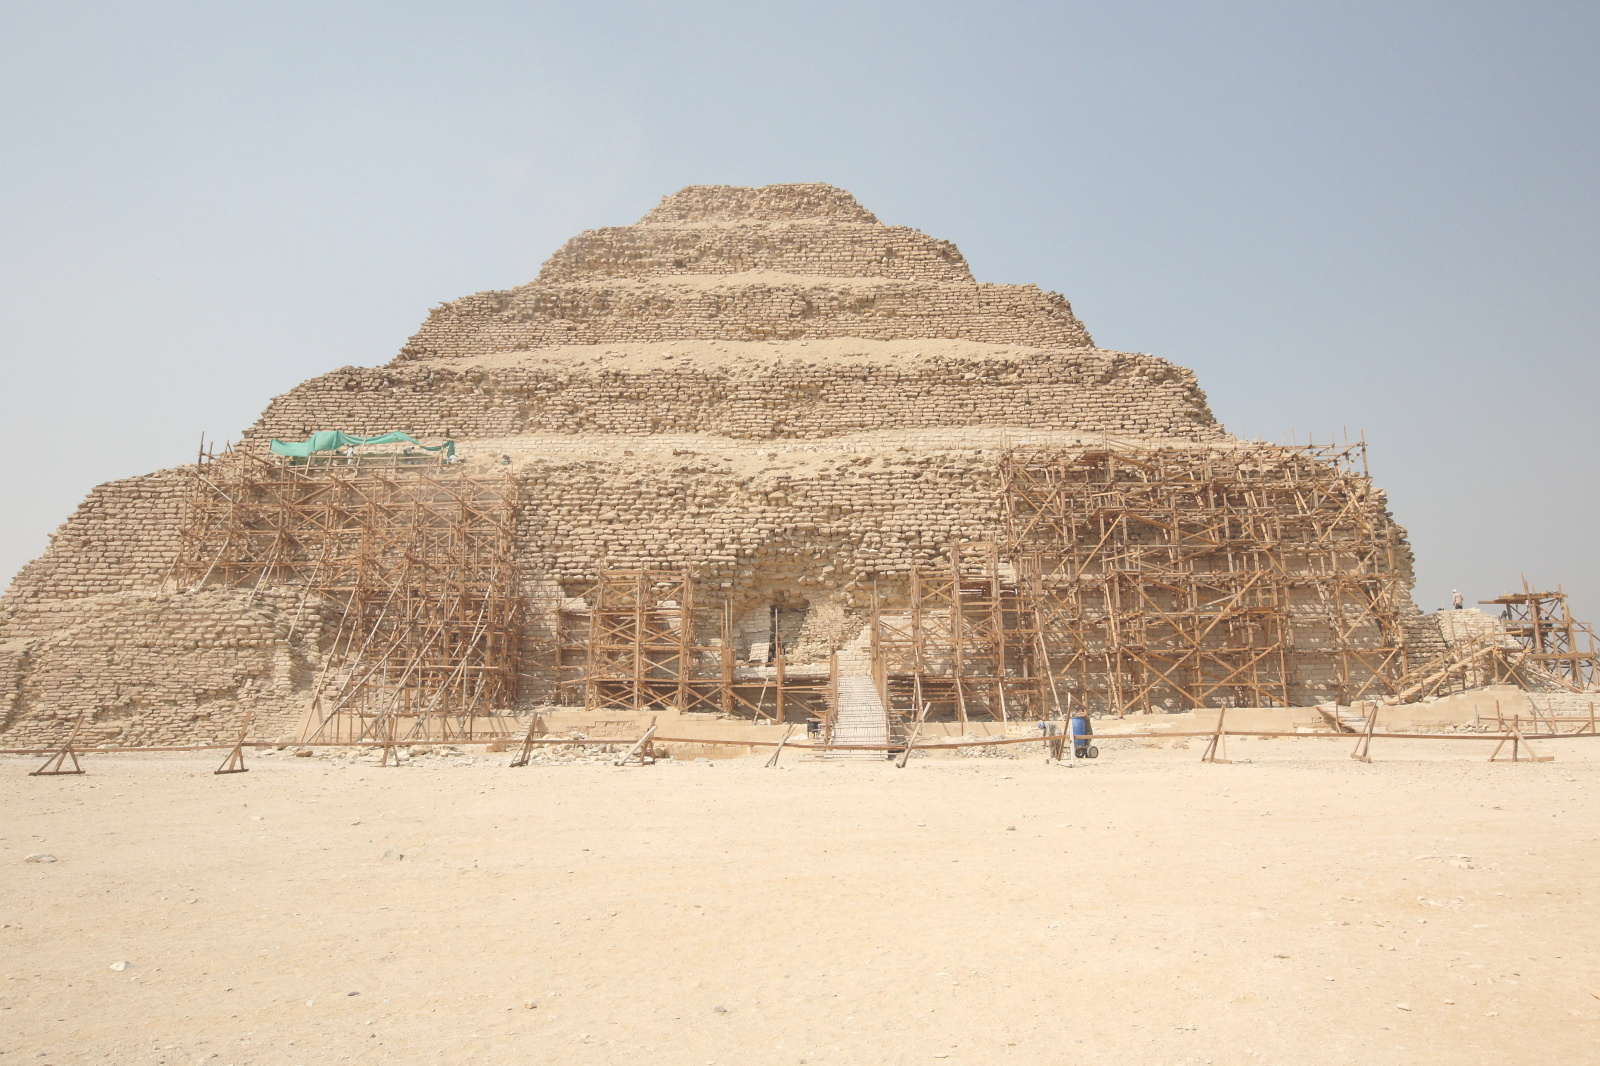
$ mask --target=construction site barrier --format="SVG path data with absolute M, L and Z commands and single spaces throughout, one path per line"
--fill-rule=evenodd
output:
M 297 742 L 261 741 L 229 741 L 200 745 L 147 747 L 136 746 L 72 748 L 76 754 L 138 754 L 229 750 L 239 747 L 258 749 L 429 747 L 450 747 L 504 744 L 511 746 L 622 746 L 635 744 L 643 737 L 535 738 L 529 741 L 507 733 L 491 737 L 397 741 L 374 740 Z M 1099 733 L 1088 736 L 1089 741 L 1237 737 L 1358 740 L 1362 738 L 1385 739 L 1480 741 L 1538 741 L 1600 736 L 1588 731 L 1565 733 L 1495 732 L 1446 733 L 1367 733 L 1228 730 Z M 874 752 L 899 753 L 908 749 L 906 744 L 861 745 L 818 744 L 793 741 L 662 736 L 652 735 L 652 742 L 711 746 L 778 747 L 800 751 Z M 912 744 L 911 751 L 940 751 L 959 748 L 1024 744 L 1047 744 L 1073 739 L 1063 734 L 1016 737 L 1012 736 Z M 58 753 L 60 747 L 0 749 L 0 755 L 42 755 Z

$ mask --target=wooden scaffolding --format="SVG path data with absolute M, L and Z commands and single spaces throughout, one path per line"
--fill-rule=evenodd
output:
M 1407 669 L 1401 619 L 1405 593 L 1400 533 L 1367 475 L 1364 444 L 1282 446 L 1243 442 L 1237 445 L 1008 453 L 1000 461 L 1004 513 L 1001 551 L 1015 565 L 1021 600 L 1037 620 L 1039 665 L 1073 706 L 1095 712 L 1184 710 L 1208 706 L 1286 706 L 1332 698 L 1344 703 L 1390 693 L 1394 679 Z
M 1400 536 L 1366 473 L 1364 444 L 1284 446 L 1248 443 L 1223 446 L 1102 448 L 1007 452 L 1001 459 L 998 543 L 952 547 L 938 566 L 914 567 L 891 605 L 875 585 L 871 621 L 876 680 L 894 722 L 921 708 L 964 723 L 973 715 L 997 721 L 1060 716 L 1075 710 L 1117 714 L 1225 706 L 1279 706 L 1390 695 L 1408 667 L 1401 618 L 1405 601 Z
M 738 660 L 731 597 L 704 595 L 690 570 L 638 569 L 602 569 L 595 580 L 562 596 L 551 629 L 557 640 L 557 701 L 594 711 L 669 708 L 689 713 L 706 712 L 776 721 L 832 718 L 833 663 L 825 676 L 814 669 L 798 676 L 790 672 L 784 642 L 775 635 L 770 647 L 760 643 L 759 661 Z
M 509 478 L 471 476 L 464 467 L 431 456 L 406 454 L 326 455 L 300 461 L 233 451 L 199 457 L 187 503 L 175 576 L 186 589 L 214 586 L 298 589 L 290 637 L 314 609 L 333 630 L 319 650 L 323 660 L 313 687 L 311 724 L 306 739 L 399 741 L 456 739 L 503 732 L 517 692 L 517 647 L 522 608 L 514 557 L 515 487 Z
M 872 677 L 892 725 L 926 713 L 960 722 L 1055 718 L 1077 710 L 1119 714 L 1222 706 L 1263 707 L 1391 697 L 1409 669 L 1401 620 L 1406 606 L 1404 542 L 1367 475 L 1364 444 L 1282 446 L 1237 443 L 1205 446 L 1140 446 L 1008 451 L 1000 458 L 995 541 L 948 546 L 943 557 L 872 581 L 869 627 Z M 721 587 L 705 598 L 688 571 L 603 570 L 592 584 L 566 592 L 556 624 L 559 699 L 594 709 L 671 707 L 762 719 L 793 719 L 797 697 L 810 714 L 828 715 L 838 669 L 794 677 L 781 640 L 759 646 L 756 663 L 736 657 L 732 591 Z
M 1572 617 L 1565 593 L 1559 588 L 1554 591 L 1536 591 L 1524 577 L 1522 591 L 1478 602 L 1502 606 L 1501 619 L 1508 634 L 1526 653 L 1530 662 L 1573 691 L 1590 691 L 1600 682 L 1600 661 L 1592 628 Z
M 1001 557 L 993 544 L 952 546 L 937 566 L 913 566 L 903 586 L 895 582 L 904 599 L 898 608 L 888 605 L 883 580 L 873 582 L 870 625 L 874 678 L 894 731 L 901 733 L 925 705 L 933 716 L 965 723 L 974 718 L 1002 721 L 1040 716 L 1043 672 L 1039 669 L 1038 627 L 1017 583 L 1014 565 Z

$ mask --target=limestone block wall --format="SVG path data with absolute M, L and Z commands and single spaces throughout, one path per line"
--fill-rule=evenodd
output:
M 1090 349 L 1059 353 L 1015 348 L 989 358 L 914 357 L 821 363 L 772 356 L 715 361 L 686 353 L 675 361 L 613 368 L 596 363 L 590 350 L 563 348 L 558 355 L 480 366 L 433 361 L 367 369 L 348 367 L 313 379 L 274 400 L 245 437 L 261 446 L 269 437 L 300 438 L 323 428 L 366 434 L 402 428 L 416 436 L 465 439 L 543 434 L 709 434 L 739 439 L 816 438 L 872 430 L 992 425 L 1196 440 L 1224 439 L 1191 372 L 1155 357 Z
M 754 187 L 707 185 L 688 186 L 664 197 L 659 204 L 641 219 L 640 226 L 689 222 L 713 222 L 743 224 L 801 219 L 827 220 L 839 223 L 876 224 L 878 220 L 847 191 L 825 183 L 791 183 Z
M 517 533 L 524 588 L 581 588 L 601 568 L 690 567 L 709 588 L 732 591 L 742 654 L 770 628 L 770 606 L 786 607 L 792 663 L 853 637 L 864 623 L 872 574 L 885 577 L 886 607 L 895 602 L 895 576 L 940 560 L 948 544 L 991 540 L 1001 521 L 996 449 L 859 452 L 827 449 L 770 454 L 761 466 L 740 465 L 727 453 L 681 449 L 673 456 L 525 460 L 514 468 L 521 497 Z M 89 709 L 103 737 L 144 745 L 227 736 L 242 706 L 262 707 L 264 736 L 285 735 L 305 704 L 320 628 L 306 622 L 291 647 L 279 589 L 247 606 L 243 591 L 177 595 L 158 588 L 172 561 L 186 480 L 170 470 L 162 477 L 104 485 L 8 594 L 0 637 L 0 694 L 6 745 L 48 743 L 64 717 Z M 1332 690 L 1333 667 L 1313 626 L 1299 634 L 1296 674 L 1308 695 Z M 145 550 L 108 552 L 86 581 L 73 564 L 83 553 L 117 540 L 107 514 L 138 517 Z M 57 573 L 80 576 L 64 590 L 36 582 Z
M 223 590 L 185 596 L 164 585 L 176 556 L 189 474 L 180 468 L 99 485 L 53 536 L 46 552 L 23 569 L 0 601 L 0 742 L 9 747 L 57 744 L 81 711 L 89 711 L 85 741 L 153 745 L 209 742 L 235 737 L 243 707 L 258 709 L 256 736 L 288 735 L 301 711 L 322 625 L 314 609 L 302 612 L 293 647 L 287 643 L 283 595 L 298 604 L 298 595 L 267 590 L 246 607 L 246 593 Z
M 561 345 L 686 340 L 747 340 L 852 337 L 887 340 L 948 338 L 1064 349 L 1090 347 L 1094 343 L 1063 297 L 1031 285 L 914 282 L 883 279 L 808 279 L 797 275 L 753 274 L 690 279 L 656 278 L 647 284 L 624 278 L 550 285 L 537 283 L 509 290 L 480 293 L 435 307 L 396 359 L 456 358 Z
M 947 543 L 990 535 L 997 517 L 994 452 L 886 457 L 844 454 L 756 474 L 740 473 L 711 458 L 689 456 L 672 465 L 630 460 L 529 463 L 518 469 L 523 501 L 518 530 L 524 572 L 566 582 L 591 578 L 600 566 L 706 566 L 709 573 L 730 579 L 759 565 L 797 584 L 833 584 L 854 572 L 905 573 L 916 559 L 932 559 Z M 156 596 L 175 559 L 187 480 L 177 470 L 100 486 L 55 536 L 45 554 L 20 573 L 0 605 L 0 641 L 36 639 L 114 610 L 122 592 Z
M 1443 610 L 1430 616 L 1438 628 L 1443 640 L 1450 645 L 1467 644 L 1479 638 L 1495 634 L 1506 634 L 1506 627 L 1499 617 L 1477 608 L 1466 608 L 1459 610 Z M 1508 647 L 1517 647 L 1516 642 L 1507 635 L 1503 643 Z
M 818 184 L 738 188 L 693 185 L 668 197 L 635 225 L 586 231 L 550 257 L 533 284 L 469 296 L 435 307 L 397 359 L 458 358 L 566 344 L 853 337 L 883 339 L 952 338 L 1053 348 L 1089 348 L 1093 341 L 1064 298 L 1031 285 L 977 284 L 956 247 L 905 227 L 885 227 L 842 189 Z
M 934 559 L 947 544 L 990 537 L 999 521 L 997 455 L 974 454 L 822 457 L 802 468 L 745 475 L 707 458 L 690 457 L 673 466 L 596 460 L 528 464 L 518 471 L 524 497 L 517 532 L 526 568 L 565 583 L 591 579 L 599 567 L 696 567 L 713 581 L 760 578 L 773 584 L 836 586 L 861 573 L 908 573 L 914 561 Z
M 158 587 L 176 559 L 188 475 L 176 468 L 144 476 L 110 482 L 96 487 L 52 537 L 46 552 L 23 568 L 0 601 L 0 639 L 28 638 L 75 623 L 79 614 L 90 609 L 87 598 L 134 590 L 152 590 Z
M 1441 655 L 1452 646 L 1469 643 L 1482 636 L 1493 633 L 1505 633 L 1504 625 L 1497 617 L 1475 608 L 1467 608 L 1459 611 L 1447 610 L 1430 613 L 1415 612 L 1406 616 L 1404 622 L 1408 651 L 1412 667 Z M 1507 635 L 1503 646 L 1515 648 L 1515 642 Z
M 29 664 L 28 655 L 33 642 L 25 640 L 0 641 L 0 737 L 3 737 L 5 729 L 22 713 L 22 683 Z
M 1442 654 L 1450 645 L 1441 629 L 1436 615 L 1414 611 L 1401 617 L 1410 661 L 1413 666 Z
M 791 455 L 752 473 L 719 454 L 685 451 L 665 463 L 653 457 L 524 462 L 515 469 L 522 493 L 517 535 L 525 574 L 567 583 L 591 579 L 599 567 L 705 567 L 706 577 L 727 580 L 753 576 L 759 566 L 816 586 L 843 584 L 856 574 L 907 574 L 914 562 L 933 560 L 951 543 L 992 539 L 1000 521 L 997 450 L 969 450 L 818 453 L 802 459 Z M 175 556 L 186 479 L 176 470 L 101 486 L 56 535 L 49 550 L 20 574 L 5 598 L 0 640 L 27 639 L 77 623 L 82 612 L 101 613 L 103 596 L 125 590 L 158 590 Z M 106 525 L 108 513 L 133 518 L 139 534 L 131 546 L 120 525 Z M 88 570 L 78 564 L 85 554 L 105 545 L 116 546 Z
M 192 595 L 123 593 L 100 601 L 99 610 L 74 624 L 30 641 L 9 641 L 0 657 L 0 692 L 11 691 L 0 726 L 0 742 L 8 747 L 48 745 L 61 742 L 81 712 L 87 714 L 80 742 L 149 746 L 217 742 L 236 739 L 246 713 L 253 710 L 252 736 L 288 737 L 307 704 L 322 627 L 320 616 L 302 613 L 294 641 L 287 636 L 297 601 L 292 593 L 249 597 L 242 590 L 210 590 Z
M 536 282 L 543 285 L 608 278 L 689 277 L 757 271 L 803 275 L 973 282 L 970 270 L 956 246 L 909 228 L 787 220 L 734 229 L 718 223 L 689 223 L 607 228 L 587 231 L 569 241 L 543 265 Z
M 483 440 L 520 457 L 519 561 L 526 589 L 570 592 L 604 567 L 686 567 L 734 596 L 742 645 L 754 639 L 773 604 L 801 612 L 794 645 L 823 651 L 860 635 L 865 577 L 904 574 L 958 542 L 991 539 L 1000 520 L 996 446 L 1017 429 L 1075 439 L 1101 434 L 1145 440 L 1226 441 L 1190 371 L 1150 356 L 1097 350 L 1065 298 L 1031 285 L 978 284 L 954 246 L 908 228 L 884 226 L 842 189 L 810 183 L 750 189 L 694 185 L 666 198 L 634 226 L 590 230 L 566 244 L 530 285 L 473 295 L 438 307 L 388 367 L 337 369 L 276 398 L 245 437 L 248 448 L 325 429 Z M 292 728 L 318 655 L 314 631 L 291 638 L 276 590 L 253 601 L 228 590 L 185 596 L 163 586 L 178 551 L 188 472 L 171 470 L 97 487 L 0 599 L 0 727 L 7 743 L 54 740 L 64 718 L 88 709 L 102 737 L 147 744 L 231 736 L 241 707 L 256 706 L 270 719 L 252 732 Z M 748 441 L 848 439 L 757 448 Z M 1321 653 L 1308 635 L 1307 663 Z

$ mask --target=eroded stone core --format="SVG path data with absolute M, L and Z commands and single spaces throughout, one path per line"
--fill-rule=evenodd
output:
M 529 284 L 465 297 L 436 307 L 389 365 L 335 369 L 275 398 L 243 438 L 247 449 L 325 429 L 454 438 L 472 469 L 510 469 L 520 483 L 519 558 L 529 595 L 593 578 L 599 567 L 688 567 L 738 600 L 740 657 L 784 625 L 796 656 L 821 656 L 860 637 L 864 583 L 905 573 L 957 543 L 993 538 L 997 525 L 997 458 L 1004 448 L 1115 440 L 1203 445 L 1228 441 L 1190 371 L 1149 355 L 1099 350 L 1062 296 L 1031 286 L 978 283 L 954 245 L 905 227 L 885 226 L 844 191 L 821 183 L 751 189 L 695 185 L 667 197 L 634 225 L 586 231 L 565 244 Z M 98 486 L 55 535 L 46 554 L 20 572 L 0 605 L 0 738 L 10 745 L 53 739 L 82 711 L 91 718 L 89 736 L 152 743 L 229 738 L 247 707 L 286 735 L 303 713 L 329 627 L 306 621 L 290 590 L 184 595 L 170 584 L 187 471 L 173 470 Z

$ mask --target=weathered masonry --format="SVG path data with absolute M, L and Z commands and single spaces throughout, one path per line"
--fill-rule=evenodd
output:
M 1411 551 L 1367 473 L 1360 443 L 1283 446 L 1233 439 L 1214 419 L 1192 373 L 1154 356 L 1098 349 L 1063 297 L 1034 287 L 978 283 L 953 244 L 878 222 L 846 192 L 823 184 L 687 188 L 632 225 L 584 232 L 553 255 L 532 283 L 439 305 L 387 366 L 337 369 L 277 397 L 236 445 L 183 467 L 98 487 L 0 600 L 0 740 L 45 744 L 82 717 L 86 738 L 150 744 L 232 738 L 248 715 L 258 736 L 455 737 L 508 727 L 508 717 L 547 702 L 606 709 L 656 707 L 760 720 L 819 720 L 839 738 L 885 738 L 918 712 L 956 721 L 1052 718 L 1073 709 L 1122 714 L 1220 706 L 1281 706 L 1429 693 L 1494 670 L 1568 684 L 1582 672 L 1520 655 L 1506 634 L 1457 639 L 1410 604 Z M 461 462 L 368 447 L 292 461 L 268 454 L 267 442 L 329 430 L 456 439 Z

